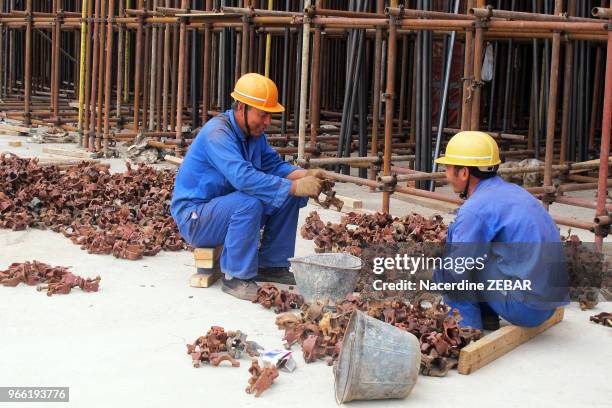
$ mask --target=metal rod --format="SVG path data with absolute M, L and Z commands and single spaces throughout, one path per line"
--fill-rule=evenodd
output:
M 606 209 L 607 190 L 606 181 L 608 177 L 608 167 L 604 162 L 608 159 L 610 152 L 610 139 L 612 131 L 612 29 L 608 33 L 607 55 L 606 64 L 605 79 L 604 102 L 603 111 L 602 132 L 600 150 L 600 160 L 599 177 L 597 193 L 597 198 L 596 217 L 600 217 L 607 216 Z M 604 235 L 603 232 L 595 235 L 596 246 L 601 249 Z M 610 22 L 612 25 L 612 16 Z
M 552 166 L 553 160 L 554 138 L 556 126 L 557 102 L 558 79 L 559 69 L 560 47 L 560 33 L 555 32 L 553 36 L 550 75 L 550 79 L 547 116 L 545 156 L 544 186 L 552 186 Z M 555 15 L 561 14 L 561 4 L 562 0 L 555 0 Z M 545 199 L 543 203 L 545 208 L 548 208 L 548 204 Z
M 304 158 L 305 139 L 306 127 L 307 91 L 309 64 L 310 31 L 310 18 L 306 16 L 304 20 L 303 33 L 301 63 L 300 91 L 299 122 L 298 158 Z M 305 0 L 305 8 L 308 9 L 311 5 L 311 0 Z
M 180 22 L 179 35 L 179 46 L 177 91 L 176 114 L 176 125 L 175 129 L 176 133 L 176 138 L 179 142 L 183 140 L 183 134 L 182 130 L 183 124 L 183 114 L 184 92 L 185 66 L 186 30 L 186 19 L 182 18 Z M 189 0 L 181 0 L 181 8 L 187 9 Z M 182 151 L 181 147 L 177 147 L 176 152 L 177 157 L 182 156 Z
M 396 57 L 397 38 L 397 29 L 395 17 L 391 16 L 389 22 L 387 51 L 387 79 L 385 97 L 385 129 L 384 150 L 383 175 L 387 176 L 390 174 L 391 158 L 391 149 L 393 125 L 393 105 Z M 390 192 L 383 192 L 382 211 L 389 214 L 390 202 Z
M 432 173 L 437 172 L 437 164 L 435 160 L 439 157 L 440 153 L 441 143 L 443 135 L 443 130 L 445 125 L 448 99 L 451 70 L 453 59 L 453 53 L 456 36 L 456 32 L 453 31 L 450 37 L 447 50 L 442 97 L 439 113 L 436 137 L 436 141 L 434 155 L 434 160 L 432 167 Z M 454 0 L 453 13 L 457 14 L 459 11 L 460 0 Z M 430 191 L 435 191 L 435 183 L 430 183 Z

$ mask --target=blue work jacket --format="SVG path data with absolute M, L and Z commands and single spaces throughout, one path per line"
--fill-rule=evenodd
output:
M 285 178 L 288 174 L 300 168 L 289 164 L 281 159 L 278 153 L 269 146 L 265 134 L 258 137 L 252 137 L 248 139 L 236 123 L 233 110 L 231 109 L 212 118 L 204 125 L 191 145 L 177 173 L 171 206 L 171 213 L 179 226 L 185 221 L 180 214 L 189 214 L 184 210 L 205 203 L 216 197 L 223 196 L 238 190 L 259 199 L 266 205 L 279 208 L 290 194 L 291 181 Z
M 447 252 L 451 248 L 455 256 L 460 255 L 478 256 L 487 251 L 485 268 L 476 275 L 472 274 L 471 280 L 486 281 L 490 279 L 501 280 L 530 280 L 532 290 L 522 291 L 513 291 L 513 299 L 524 302 L 529 306 L 540 309 L 551 309 L 566 303 L 567 293 L 567 270 L 559 231 L 554 221 L 540 202 L 520 186 L 506 182 L 497 176 L 488 179 L 480 180 L 471 196 L 458 210 L 454 221 L 449 226 L 447 238 Z M 457 282 L 469 275 L 448 270 L 440 269 L 435 271 L 435 280 L 445 282 Z

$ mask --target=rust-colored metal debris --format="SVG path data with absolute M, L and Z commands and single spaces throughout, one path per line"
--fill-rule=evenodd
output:
M 253 359 L 252 364 L 248 371 L 251 375 L 248 381 L 248 385 L 245 390 L 247 394 L 255 394 L 255 397 L 258 397 L 271 386 L 273 382 L 279 375 L 277 367 L 268 362 L 264 362 L 264 368 L 260 367 L 257 359 Z
M 240 362 L 232 357 L 229 353 L 213 353 L 209 355 L 209 360 L 212 366 L 219 366 L 219 364 L 223 361 L 228 361 L 231 363 L 232 367 L 238 367 L 240 366 Z
M 419 339 L 422 356 L 421 373 L 430 376 L 445 376 L 449 370 L 457 365 L 460 349 L 481 336 L 481 331 L 469 328 L 461 328 L 457 325 L 461 318 L 456 311 L 449 317 L 450 307 L 440 303 L 440 298 L 430 295 L 429 299 L 420 298 L 408 303 L 398 299 L 374 300 L 366 301 L 357 296 L 349 295 L 343 300 L 336 303 L 334 312 L 328 311 L 325 305 L 321 304 L 304 305 L 300 314 L 286 313 L 277 317 L 276 322 L 279 329 L 284 331 L 285 347 L 289 349 L 296 343 L 301 345 L 305 362 L 309 363 L 327 357 L 327 363 L 331 365 L 341 351 L 343 337 L 347 328 L 350 315 L 356 310 L 364 311 L 370 316 L 412 333 Z
M 601 325 L 609 327 L 612 327 L 612 313 L 608 312 L 603 312 L 596 315 L 592 316 L 591 316 L 589 320 Z
M 46 290 L 48 296 L 59 293 L 64 294 L 70 293 L 72 288 L 77 287 L 86 292 L 97 292 L 99 288 L 100 277 L 92 278 L 83 278 L 70 272 L 67 267 L 58 266 L 54 267 L 38 261 L 18 263 L 11 264 L 8 269 L 0 272 L 0 285 L 15 287 L 20 283 L 24 283 L 31 286 L 38 285 L 36 289 L 40 291 Z
M 393 257 L 398 254 L 413 256 L 441 256 L 447 232 L 447 226 L 438 214 L 429 218 L 414 213 L 401 217 L 393 217 L 385 213 L 365 214 L 350 213 L 341 218 L 340 223 L 324 223 L 320 218 L 318 213 L 312 211 L 301 228 L 301 234 L 304 239 L 314 240 L 316 252 L 347 252 L 361 258 L 363 262 L 355 290 L 369 298 L 404 297 L 398 290 L 393 293 L 374 290 L 372 284 L 375 279 L 390 281 L 405 279 L 427 278 L 432 271 L 421 271 L 416 275 L 407 274 L 403 271 L 387 270 L 378 277 L 372 273 L 373 261 L 375 257 Z
M 301 234 L 304 239 L 314 240 L 316 252 L 347 252 L 356 256 L 360 255 L 364 246 L 368 244 L 377 244 L 401 242 L 442 242 L 446 240 L 447 228 L 440 215 L 427 218 L 415 213 L 399 218 L 384 213 L 366 214 L 359 214 L 352 212 L 341 218 L 340 224 L 324 223 L 316 211 L 312 211 L 309 215 L 301 229 Z
M 574 301 L 578 301 L 581 309 L 586 310 L 594 308 L 598 303 L 598 299 L 601 287 L 608 289 L 612 287 L 612 275 L 609 266 L 602 253 L 596 252 L 593 247 L 590 247 L 582 242 L 576 235 L 568 235 L 567 237 L 561 236 L 563 242 L 569 281 L 569 291 L 570 299 Z
M 280 313 L 285 312 L 291 309 L 298 309 L 303 305 L 304 301 L 303 297 L 296 293 L 285 290 L 278 289 L 274 284 L 265 284 L 258 287 L 256 299 L 252 303 L 258 303 L 268 309 L 273 308 L 275 313 Z
M 48 229 L 62 234 L 91 254 L 112 254 L 116 257 L 134 260 L 157 254 L 162 249 L 175 251 L 189 247 L 181 237 L 169 211 L 174 179 L 174 171 L 159 171 L 143 165 L 133 168 L 127 163 L 127 172 L 111 174 L 108 165 L 97 163 L 86 162 L 63 169 L 57 166 L 40 166 L 36 159 L 23 159 L 11 154 L 0 154 L 0 228 L 22 230 L 30 227 Z
M 333 180 L 324 180 L 322 183 L 322 189 L 320 194 L 322 194 L 326 197 L 321 202 L 317 196 L 314 200 L 322 207 L 326 209 L 334 206 L 337 211 L 342 211 L 341 210 L 344 205 L 343 201 L 336 197 L 336 192 L 333 188 L 335 184 Z
M 207 362 L 214 366 L 218 366 L 222 361 L 229 361 L 233 367 L 239 367 L 240 364 L 238 360 L 245 351 L 250 357 L 256 357 L 260 355 L 259 350 L 263 348 L 254 342 L 246 340 L 247 335 L 240 331 L 230 331 L 226 332 L 223 327 L 217 326 L 212 326 L 205 336 L 200 336 L 194 343 L 186 345 L 188 354 L 192 357 L 192 362 L 194 367 L 200 367 L 203 362 Z

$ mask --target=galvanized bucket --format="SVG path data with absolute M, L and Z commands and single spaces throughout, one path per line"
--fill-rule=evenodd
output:
M 332 305 L 336 300 L 344 298 L 348 294 L 353 292 L 358 278 L 362 263 L 360 258 L 344 253 L 322 253 L 303 257 L 299 257 L 288 259 L 291 264 L 290 268 L 294 275 L 298 290 L 308 304 L 316 300 L 323 301 L 329 300 Z
M 400 398 L 404 398 L 409 395 L 417 380 L 420 366 L 421 355 L 417 338 L 412 334 L 371 317 L 360 311 L 355 311 L 352 315 L 343 341 L 343 345 L 337 364 L 334 369 L 336 401 L 340 404 L 355 400 L 366 400 Z

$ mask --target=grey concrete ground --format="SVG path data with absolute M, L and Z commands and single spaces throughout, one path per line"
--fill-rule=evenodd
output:
M 49 297 L 28 286 L 0 287 L 0 386 L 70 386 L 70 407 L 103 407 L 112 406 L 151 407 L 251 406 L 256 407 L 299 406 L 335 407 L 332 369 L 322 362 L 305 365 L 297 346 L 295 356 L 299 368 L 292 374 L 282 372 L 274 385 L 259 398 L 246 394 L 248 358 L 242 359 L 240 368 L 205 366 L 193 369 L 184 345 L 205 333 L 212 324 L 241 330 L 267 348 L 281 348 L 282 334 L 274 324 L 275 314 L 257 305 L 237 300 L 222 293 L 218 284 L 208 289 L 189 288 L 187 281 L 193 270 L 193 258 L 189 252 L 166 252 L 138 261 L 127 261 L 108 256 L 88 254 L 62 236 L 51 231 L 31 230 L 17 232 L 0 230 L 0 270 L 15 262 L 37 260 L 55 265 L 70 266 L 74 273 L 84 276 L 102 276 L 100 292 L 84 293 L 75 288 L 71 294 Z M 444 378 L 420 377 L 409 399 L 354 403 L 355 406 L 456 407 L 612 407 L 612 388 L 609 383 L 612 372 L 612 329 L 590 323 L 587 316 L 612 309 L 611 303 L 602 303 L 594 311 L 582 312 L 574 303 L 567 308 L 564 321 L 477 372 L 465 377 L 454 371 Z M 338 186 L 341 193 L 363 198 L 367 208 L 378 209 L 381 196 L 353 186 Z M 412 211 L 429 215 L 432 210 L 393 199 L 392 211 L 396 216 Z M 553 211 L 584 218 L 592 217 L 592 211 L 554 206 Z M 313 253 L 313 243 L 298 237 L 296 255 Z M 336 221 L 340 215 L 330 210 L 319 210 L 325 220 Z M 41 146 L 25 145 L 19 153 L 37 155 Z M 300 212 L 301 222 L 315 206 L 310 205 Z M 0 136 L 0 152 L 4 150 L 10 137 Z M 580 233 L 584 240 L 591 240 L 592 235 Z M 114 168 L 121 169 L 120 160 L 115 160 Z

